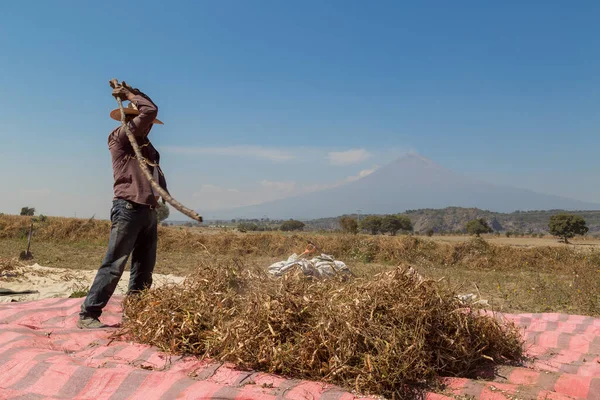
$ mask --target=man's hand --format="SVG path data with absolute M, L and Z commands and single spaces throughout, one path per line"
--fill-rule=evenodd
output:
M 131 92 L 135 95 L 139 95 L 143 93 L 138 89 L 132 87 L 124 81 L 122 82 L 122 86 L 129 90 Z
M 122 100 L 122 101 L 126 100 L 133 101 L 133 98 L 138 95 L 143 97 L 150 101 L 153 101 L 149 97 L 138 89 L 134 88 L 129 85 L 124 81 L 119 83 L 117 79 L 113 79 L 108 82 L 113 89 L 113 96 Z
M 115 88 L 114 87 L 112 94 L 115 97 L 119 98 L 123 101 L 127 100 L 132 101 L 135 95 L 130 89 L 125 86 L 119 86 Z

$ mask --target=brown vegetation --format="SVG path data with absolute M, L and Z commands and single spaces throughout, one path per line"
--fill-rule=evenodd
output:
M 78 241 L 82 240 L 99 241 L 108 241 L 108 235 L 110 227 L 110 222 L 91 219 L 87 220 L 83 219 L 49 217 L 43 222 L 37 222 L 34 226 L 34 238 L 41 240 L 61 240 Z M 23 216 L 0 215 L 0 239 L 9 238 L 21 238 L 27 235 L 32 218 Z
M 410 264 L 426 275 L 447 280 L 464 291 L 479 294 L 499 310 L 538 312 L 564 312 L 600 316 L 600 298 L 592 294 L 600 292 L 600 255 L 595 248 L 588 246 L 575 248 L 562 245 L 558 247 L 542 246 L 524 248 L 496 245 L 481 239 L 449 243 L 416 236 L 401 236 L 397 237 L 343 234 L 283 233 L 260 233 L 244 234 L 229 232 L 204 234 L 201 230 L 178 227 L 159 227 L 159 256 L 156 271 L 160 273 L 174 273 L 184 275 L 194 271 L 197 262 L 208 254 L 232 257 L 243 257 L 245 263 L 266 266 L 277 259 L 284 259 L 292 253 L 304 250 L 309 239 L 324 251 L 345 262 L 361 277 L 386 270 L 401 263 Z M 104 254 L 110 227 L 109 221 L 101 221 L 50 217 L 46 222 L 36 222 L 32 251 L 42 265 L 82 269 L 97 269 Z M 0 216 L 0 240 L 0 256 L 15 257 L 25 246 L 30 217 Z
M 128 334 L 137 341 L 154 345 L 171 352 L 193 354 L 235 363 L 239 366 L 299 378 L 316 379 L 337 384 L 364 393 L 380 394 L 392 398 L 406 398 L 408 390 L 436 384 L 440 376 L 472 376 L 491 361 L 498 363 L 521 360 L 522 344 L 515 327 L 463 307 L 446 285 L 408 273 L 406 268 L 397 268 L 371 277 L 344 282 L 336 280 L 312 281 L 299 274 L 289 274 L 281 278 L 269 278 L 263 269 L 251 268 L 231 259 L 201 263 L 183 285 L 152 290 L 125 304 L 126 315 L 134 316 L 126 323 L 123 334 Z
M 12 273 L 21 265 L 18 261 L 14 259 L 2 258 L 0 256 L 0 278 L 4 278 L 6 275 L 10 275 Z
M 203 234 L 190 229 L 179 227 L 159 227 L 159 251 L 175 251 L 208 252 L 214 254 L 237 256 L 258 256 L 283 257 L 304 248 L 309 240 L 315 243 L 325 252 L 339 258 L 365 262 L 394 263 L 403 262 L 443 266 L 460 265 L 479 268 L 487 268 L 512 270 L 522 268 L 525 263 L 530 267 L 542 271 L 555 271 L 570 264 L 579 264 L 585 262 L 586 254 L 566 247 L 540 247 L 519 249 L 506 246 L 494 246 L 482 240 L 477 240 L 452 244 L 442 243 L 415 236 L 400 236 L 396 237 L 378 236 L 304 233 L 300 234 L 264 233 L 242 234 L 234 232 L 226 232 L 218 234 Z M 46 241 L 88 241 L 102 243 L 107 243 L 111 222 L 68 218 L 57 218 L 49 217 L 47 222 L 35 224 L 34 239 Z M 28 232 L 30 218 L 15 216 L 0 216 L 0 238 L 24 238 Z

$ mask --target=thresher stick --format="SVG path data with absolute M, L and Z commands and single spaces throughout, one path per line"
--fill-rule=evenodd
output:
M 159 195 L 176 209 L 185 215 L 199 222 L 203 221 L 202 217 L 196 212 L 186 207 L 171 196 L 153 179 L 152 175 L 143 160 L 144 160 L 136 139 L 129 129 L 126 122 L 126 117 L 121 99 L 119 97 L 115 97 L 119 106 L 121 114 L 121 121 L 122 125 L 125 129 L 126 134 L 134 150 L 139 165 L 144 175 Z M 113 79 L 108 82 L 113 89 L 117 87 L 121 86 L 117 79 Z

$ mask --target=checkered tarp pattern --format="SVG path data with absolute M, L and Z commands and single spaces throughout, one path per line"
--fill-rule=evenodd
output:
M 299 399 L 348 400 L 356 398 L 353 394 L 336 387 L 315 382 L 288 379 L 264 373 L 237 370 L 230 365 L 197 360 L 191 357 L 169 356 L 152 347 L 110 339 L 114 330 L 84 331 L 75 328 L 81 299 L 47 299 L 33 302 L 0 304 L 0 399 L 144 399 Z M 497 317 L 511 320 L 522 327 L 528 353 L 535 360 L 527 367 L 502 367 L 486 380 L 446 379 L 447 387 L 445 394 L 425 394 L 427 400 L 453 399 L 457 396 L 468 396 L 478 399 L 600 399 L 600 319 L 562 314 L 507 314 Z M 117 325 L 121 319 L 120 298 L 114 298 L 103 315 L 103 322 Z

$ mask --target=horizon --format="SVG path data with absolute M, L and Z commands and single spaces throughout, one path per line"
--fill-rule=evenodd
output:
M 229 209 L 296 196 L 356 182 L 407 153 L 417 153 L 451 171 L 477 180 L 600 204 L 600 188 L 593 184 L 600 171 L 596 158 L 600 114 L 595 110 L 600 98 L 600 55 L 597 49 L 600 31 L 594 17 L 600 10 L 600 3 L 586 0 L 573 5 L 554 0 L 542 6 L 519 2 L 450 4 L 440 1 L 426 4 L 401 4 L 386 0 L 373 4 L 351 1 L 284 3 L 274 1 L 217 3 L 184 1 L 176 7 L 154 0 L 140 6 L 122 3 L 86 4 L 70 1 L 53 4 L 40 2 L 34 7 L 20 2 L 0 5 L 0 44 L 10 56 L 0 60 L 4 73 L 0 78 L 0 166 L 5 174 L 0 212 L 14 215 L 24 206 L 35 207 L 38 213 L 53 216 L 108 217 L 112 198 L 112 168 L 105 138 L 118 124 L 107 116 L 116 105 L 107 82 L 115 77 L 143 90 L 157 103 L 164 126 L 154 128 L 150 138 L 161 153 L 161 165 L 174 198 L 208 218 L 217 208 Z M 129 21 L 127 28 L 113 26 L 113 6 L 138 17 Z M 129 32 L 143 32 L 149 38 L 121 46 Z
M 390 215 L 408 215 L 416 212 L 429 211 L 446 211 L 450 209 L 469 210 L 475 210 L 487 213 L 502 215 L 524 214 L 545 213 L 567 213 L 571 214 L 594 213 L 600 212 L 600 209 L 596 210 L 565 210 L 561 209 L 543 210 L 518 210 L 511 212 L 498 212 L 490 210 L 468 207 L 463 207 L 449 206 L 447 207 L 434 209 L 428 208 L 409 210 L 397 213 L 393 213 Z M 305 222 L 312 222 L 322 220 L 334 220 L 346 216 L 355 216 L 360 215 L 361 218 L 365 216 L 383 216 L 391 214 L 377 213 L 347 213 L 329 217 L 306 219 L 299 218 L 298 220 Z M 243 221 L 259 221 L 262 219 L 252 218 L 245 219 L 243 218 L 233 218 L 231 219 L 204 219 L 203 224 L 210 222 L 231 222 L 235 220 L 236 222 Z M 196 223 L 189 220 L 179 220 L 167 219 L 163 222 L 172 223 L 179 223 L 183 224 L 191 222 Z M 291 220 L 295 218 L 289 218 L 273 219 L 267 218 L 268 221 L 280 221 Z

